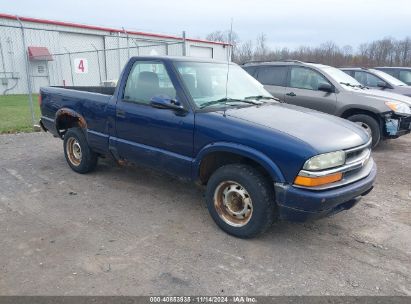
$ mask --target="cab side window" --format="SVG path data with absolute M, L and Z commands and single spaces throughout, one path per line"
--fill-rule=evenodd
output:
M 164 96 L 172 99 L 176 99 L 176 91 L 174 87 L 163 63 L 147 61 L 136 61 L 134 64 L 129 74 L 124 92 L 124 100 L 126 101 L 147 104 L 149 104 L 151 100 L 154 96 Z
M 287 73 L 287 67 L 285 66 L 262 66 L 257 69 L 257 80 L 264 85 L 281 86 L 285 86 L 285 84 Z
M 319 86 L 322 84 L 329 84 L 326 78 L 316 71 L 308 68 L 300 67 L 291 67 L 290 83 L 290 87 L 294 88 L 314 90 L 317 91 Z

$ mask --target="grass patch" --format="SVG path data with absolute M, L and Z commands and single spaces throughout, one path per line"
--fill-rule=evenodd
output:
M 28 132 L 32 132 L 33 130 L 28 95 L 0 95 L 0 134 L 5 133 Z M 33 94 L 33 107 L 35 112 L 36 124 L 40 116 L 40 111 L 39 106 L 37 100 L 37 94 Z

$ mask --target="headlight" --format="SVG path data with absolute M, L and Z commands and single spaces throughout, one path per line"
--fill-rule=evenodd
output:
M 411 111 L 409 106 L 401 102 L 385 102 L 386 105 L 394 112 L 398 114 L 411 114 Z
M 315 171 L 322 170 L 339 166 L 343 165 L 345 162 L 345 152 L 343 151 L 337 151 L 335 152 L 327 153 L 315 156 L 308 160 L 304 165 L 303 169 L 306 170 Z

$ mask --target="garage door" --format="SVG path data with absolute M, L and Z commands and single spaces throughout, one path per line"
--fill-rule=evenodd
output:
M 194 57 L 209 58 L 213 58 L 213 48 L 209 47 L 194 46 L 190 46 L 190 56 Z

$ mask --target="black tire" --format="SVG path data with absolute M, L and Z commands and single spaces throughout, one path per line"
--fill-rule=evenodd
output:
M 372 146 L 373 148 L 377 146 L 381 139 L 381 129 L 379 124 L 377 120 L 371 116 L 370 115 L 362 114 L 356 114 L 346 118 L 349 120 L 356 123 L 361 123 L 364 128 L 369 128 L 371 132 L 372 140 Z
M 66 160 L 72 170 L 78 173 L 84 174 L 94 170 L 97 164 L 98 155 L 90 149 L 84 134 L 81 128 L 71 128 L 65 133 L 64 138 L 64 151 Z M 75 153 L 72 148 L 74 145 L 76 148 L 80 147 L 80 153 Z
M 240 164 L 231 164 L 218 168 L 210 178 L 207 185 L 206 194 L 206 203 L 211 216 L 218 226 L 227 233 L 240 238 L 251 238 L 266 231 L 272 224 L 275 218 L 275 212 L 276 208 L 273 184 L 257 170 L 251 166 Z M 220 204 L 213 198 L 219 197 L 220 189 L 227 184 L 234 187 L 233 194 L 238 187 L 229 183 L 234 183 L 242 186 L 241 191 L 246 190 L 242 194 L 248 195 L 252 203 L 249 209 L 242 207 L 238 208 L 242 210 L 246 209 L 247 221 L 244 215 L 244 219 L 240 219 L 242 226 L 234 226 L 227 222 L 227 217 L 232 221 L 238 221 L 232 214 L 227 215 L 230 211 L 226 207 L 218 208 L 217 205 L 226 205 L 222 203 Z M 239 194 L 235 193 L 236 197 Z

